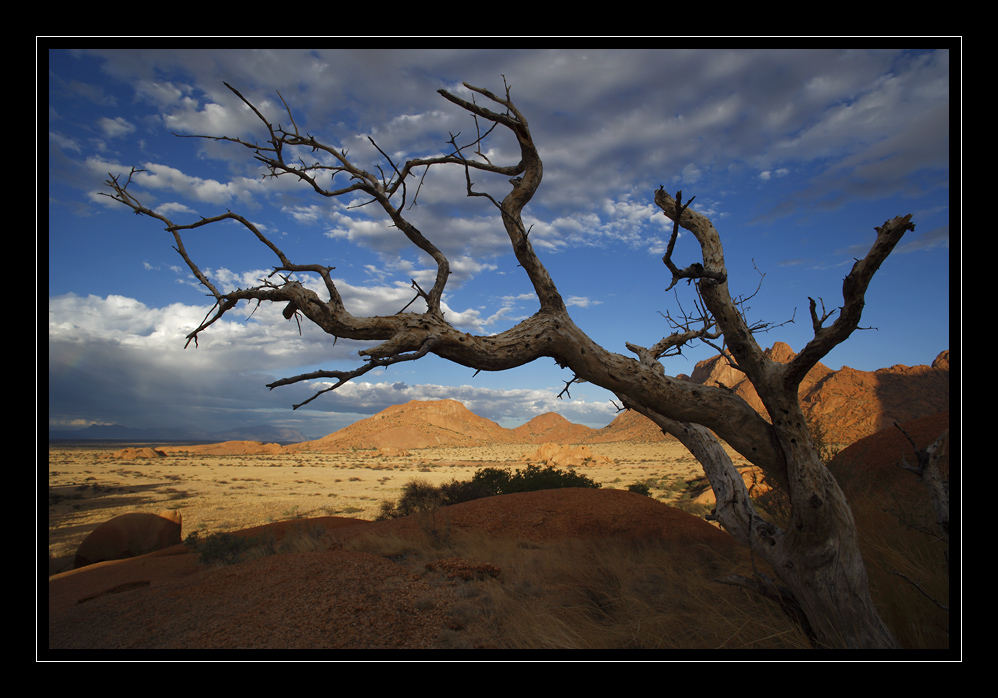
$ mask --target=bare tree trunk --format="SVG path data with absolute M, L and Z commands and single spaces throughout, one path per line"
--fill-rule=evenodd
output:
M 697 424 L 677 422 L 651 410 L 640 408 L 622 397 L 625 405 L 636 409 L 684 444 L 703 466 L 716 497 L 715 519 L 736 539 L 769 564 L 782 584 L 757 571 L 755 580 L 733 575 L 719 580 L 751 589 L 779 602 L 789 616 L 803 627 L 817 647 L 844 648 L 895 648 L 897 643 L 880 618 L 870 596 L 866 571 L 859 549 L 854 520 L 844 496 L 833 477 L 815 456 L 799 463 L 791 460 L 787 466 L 798 493 L 804 481 L 812 482 L 802 508 L 792 496 L 793 507 L 790 524 L 785 531 L 760 516 L 753 504 L 743 479 L 720 442 L 707 428 Z
M 910 216 L 889 221 L 876 230 L 877 236 L 868 255 L 856 263 L 843 284 L 844 303 L 838 319 L 827 328 L 811 300 L 811 315 L 815 337 L 788 365 L 771 361 L 754 340 L 752 331 L 728 292 L 721 240 L 710 222 L 681 203 L 680 194 L 673 198 L 659 189 L 655 201 L 676 223 L 691 231 L 701 245 L 704 263 L 680 271 L 671 261 L 672 243 L 664 261 L 676 279 L 696 278 L 705 304 L 721 329 L 733 360 L 752 382 L 769 415 L 775 450 L 782 456 L 782 470 L 768 470 L 787 490 L 792 508 L 787 530 L 759 524 L 740 477 L 719 445 L 709 445 L 704 427 L 678 426 L 649 416 L 688 446 L 704 466 L 709 480 L 731 495 L 718 498 L 717 519 L 766 560 L 800 606 L 821 647 L 895 648 L 897 644 L 874 607 L 852 513 L 835 479 L 823 465 L 799 405 L 798 386 L 809 369 L 833 347 L 848 337 L 858 326 L 866 289 L 876 270 L 907 230 L 911 229 Z

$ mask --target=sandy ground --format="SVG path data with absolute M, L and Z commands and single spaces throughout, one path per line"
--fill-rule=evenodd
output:
M 413 450 L 406 456 L 383 457 L 372 451 L 275 455 L 232 455 L 172 454 L 163 458 L 122 460 L 107 457 L 124 445 L 102 448 L 50 447 L 48 470 L 49 502 L 48 552 L 50 573 L 65 570 L 81 541 L 101 522 L 131 511 L 154 512 L 177 508 L 183 515 L 183 537 L 194 531 L 209 532 L 236 530 L 266 523 L 303 517 L 342 516 L 373 520 L 383 500 L 396 500 L 407 481 L 420 478 L 433 484 L 468 479 L 481 467 L 522 468 L 525 456 L 537 447 L 524 445 Z M 595 456 L 608 456 L 614 463 L 575 469 L 606 487 L 622 489 L 635 482 L 653 481 L 652 497 L 668 502 L 677 495 L 669 486 L 703 475 L 699 465 L 679 443 L 622 443 L 589 445 Z

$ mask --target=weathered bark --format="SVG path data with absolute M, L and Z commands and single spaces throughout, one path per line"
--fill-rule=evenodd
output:
M 143 206 L 118 177 L 109 178 L 110 196 L 141 214 L 161 220 L 174 237 L 179 254 L 215 299 L 214 313 L 188 335 L 189 343 L 243 299 L 283 303 L 287 318 L 301 315 L 335 337 L 382 342 L 360 353 L 367 360 L 354 371 L 317 371 L 270 383 L 271 388 L 321 378 L 335 379 L 330 391 L 375 367 L 419 359 L 429 353 L 477 370 L 502 371 L 548 356 L 573 372 L 573 380 L 586 380 L 616 393 L 626 406 L 644 414 L 682 441 L 703 465 L 718 498 L 717 518 L 727 530 L 770 563 L 781 581 L 754 579 L 751 585 L 774 592 L 790 608 L 800 609 L 819 645 L 839 647 L 890 647 L 894 644 L 872 603 L 851 513 L 835 481 L 821 463 L 797 401 L 797 386 L 811 367 L 858 326 L 868 282 L 906 230 L 913 228 L 909 217 L 893 219 L 880 228 L 870 253 L 856 264 L 843 285 L 843 304 L 837 320 L 826 328 L 811 304 L 814 339 L 787 365 L 768 360 L 729 293 L 721 238 L 708 219 L 660 188 L 653 198 L 675 225 L 664 263 L 674 277 L 695 283 L 704 304 L 702 317 L 690 319 L 650 348 L 626 344 L 636 358 L 611 353 L 594 342 L 572 321 L 560 292 L 533 249 L 522 215 L 541 182 L 544 169 L 526 120 L 509 98 L 466 84 L 470 91 L 505 109 L 500 113 L 441 90 L 441 96 L 478 118 L 511 131 L 520 146 L 520 161 L 505 167 L 465 155 L 483 139 L 460 147 L 452 136 L 453 152 L 441 157 L 410 160 L 400 166 L 388 159 L 390 176 L 375 176 L 354 166 L 343 153 L 301 133 L 291 117 L 292 131 L 276 128 L 245 99 L 267 129 L 268 139 L 263 145 L 212 135 L 248 148 L 269 170 L 269 176 L 293 176 L 311 185 L 320 196 L 330 197 L 359 192 L 369 195 L 411 243 L 428 254 L 438 267 L 434 285 L 428 292 L 412 284 L 427 310 L 374 317 L 356 317 L 347 311 L 326 266 L 294 263 L 246 219 L 230 212 L 181 226 Z M 403 216 L 407 196 L 406 181 L 417 169 L 443 165 L 465 167 L 468 196 L 483 197 L 495 205 L 517 260 L 531 282 L 541 306 L 537 314 L 494 336 L 471 336 L 446 322 L 439 304 L 451 269 L 445 255 Z M 181 233 L 222 220 L 236 220 L 273 251 L 279 262 L 269 280 L 257 287 L 220 293 L 185 252 Z M 722 338 L 737 367 L 751 379 L 769 415 L 768 421 L 732 392 L 667 376 L 660 360 L 690 341 Z M 785 531 L 759 518 L 719 438 L 786 487 L 791 501 L 791 518 Z M 472 170 L 507 175 L 512 188 L 501 200 L 472 188 Z M 700 259 L 681 270 L 672 260 L 679 227 L 691 232 L 700 245 Z M 290 277 L 294 273 L 318 274 L 330 298 L 325 300 Z M 296 148 L 324 153 L 332 164 L 307 164 L 290 154 Z M 349 186 L 328 190 L 319 183 L 340 172 L 349 176 Z
M 807 471 L 814 481 L 802 504 L 794 495 L 801 496 L 799 486 L 791 491 L 792 512 L 790 523 L 785 530 L 765 519 L 756 511 L 742 477 L 717 438 L 705 426 L 676 421 L 620 396 L 625 405 L 642 413 L 686 446 L 702 465 L 716 497 L 714 516 L 727 532 L 769 564 L 782 584 L 757 571 L 755 579 L 731 576 L 718 581 L 744 586 L 779 602 L 791 618 L 800 624 L 817 647 L 890 648 L 896 646 L 892 635 L 880 619 L 870 596 L 866 572 L 859 549 L 853 517 L 845 499 L 835 480 L 817 459 L 804 463 L 790 462 L 792 473 Z M 806 523 L 820 520 L 820 526 Z M 792 477 L 792 483 L 803 478 Z
M 771 419 L 772 429 L 785 470 L 773 473 L 787 488 L 791 505 L 790 521 L 785 532 L 768 530 L 765 543 L 753 534 L 752 518 L 744 513 L 752 504 L 743 502 L 738 485 L 741 481 L 719 447 L 706 452 L 698 432 L 694 451 L 689 429 L 657 421 L 690 448 L 703 464 L 713 487 L 715 482 L 734 494 L 729 498 L 718 497 L 718 519 L 740 533 L 737 537 L 768 560 L 805 613 L 819 643 L 826 646 L 893 647 L 895 642 L 877 614 L 871 596 L 851 511 L 835 479 L 822 464 L 798 402 L 798 384 L 820 358 L 858 327 L 865 291 L 875 271 L 912 224 L 909 216 L 895 219 L 876 229 L 878 235 L 868 256 L 857 262 L 843 284 L 844 305 L 837 321 L 825 329 L 811 306 L 815 337 L 788 365 L 769 360 L 756 342 L 727 289 L 723 252 L 719 236 L 710 222 L 661 190 L 656 193 L 656 203 L 680 225 L 693 233 L 702 248 L 703 266 L 697 281 L 706 306 L 722 330 L 726 344 L 737 365 L 752 382 Z
M 916 453 L 916 465 L 909 465 L 903 454 L 899 467 L 915 474 L 921 479 L 929 496 L 931 507 L 935 513 L 941 536 L 948 546 L 944 553 L 947 567 L 949 563 L 950 512 L 949 493 L 949 480 L 943 478 L 939 469 L 939 463 L 949 438 L 948 430 L 942 433 L 934 442 L 923 449 L 918 449 L 913 439 L 895 421 L 895 426 L 903 433 Z

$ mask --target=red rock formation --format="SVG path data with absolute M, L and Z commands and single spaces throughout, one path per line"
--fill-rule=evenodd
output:
M 931 366 L 910 367 L 899 365 L 870 372 L 860 371 L 847 367 L 834 371 L 820 363 L 816 364 L 801 383 L 799 394 L 805 417 L 823 428 L 825 441 L 832 445 L 844 446 L 894 424 L 949 409 L 949 349 L 939 355 Z M 704 385 L 727 386 L 763 415 L 765 410 L 754 388 L 741 372 L 732 368 L 721 355 L 697 363 L 690 380 Z M 778 342 L 765 353 L 773 360 L 786 364 L 796 355 L 788 345 Z
M 145 554 L 181 543 L 182 514 L 176 511 L 168 511 L 158 514 L 137 512 L 124 514 L 113 518 L 101 524 L 84 539 L 75 556 L 74 567 L 79 568 L 104 561 L 124 559 Z
M 672 440 L 648 419 L 631 410 L 619 414 L 607 428 L 595 429 L 572 423 L 556 413 L 545 413 L 512 430 L 474 414 L 456 400 L 414 401 L 392 407 L 320 439 L 286 446 L 245 441 L 201 446 L 163 447 L 161 452 L 185 451 L 220 455 L 240 454 L 390 449 L 401 451 L 424 448 L 519 443 L 523 444 L 564 443 L 658 442 Z M 949 409 L 949 350 L 940 354 L 931 366 L 896 366 L 872 372 L 857 371 L 847 366 L 836 372 L 819 363 L 806 376 L 800 387 L 800 398 L 805 417 L 822 427 L 827 444 L 842 447 L 898 421 L 904 421 Z M 723 386 L 735 392 L 764 416 L 765 410 L 752 384 L 721 355 L 699 362 L 688 380 L 705 385 Z M 765 352 L 773 360 L 786 363 L 796 355 L 787 344 L 779 342 Z
M 924 486 L 917 476 L 899 467 L 903 456 L 910 465 L 916 462 L 914 450 L 903 432 L 892 424 L 891 426 L 859 440 L 837 454 L 829 465 L 850 500 L 873 499 L 880 505 L 911 509 L 918 507 L 929 510 L 928 497 Z M 923 449 L 932 443 L 945 431 L 949 430 L 949 412 L 947 411 L 900 423 L 904 430 L 915 442 L 918 449 Z M 950 468 L 948 444 L 940 466 L 940 474 L 948 479 Z
M 392 406 L 369 418 L 362 420 L 318 440 L 286 446 L 285 451 L 340 451 L 354 449 L 394 448 L 403 450 L 452 446 L 469 446 L 518 442 L 512 432 L 487 419 L 475 415 L 461 403 L 455 400 L 421 401 L 414 400 L 404 404 Z
M 845 446 L 889 427 L 896 422 L 900 423 L 949 410 L 948 350 L 930 366 L 911 367 L 899 365 L 870 372 L 859 371 L 846 367 L 831 373 L 802 392 L 801 401 L 805 416 L 822 427 L 826 433 L 825 440 Z
M 425 522 L 414 516 L 377 522 L 330 518 L 316 520 L 345 545 L 320 552 L 277 554 L 242 563 L 236 568 L 202 567 L 185 544 L 135 559 L 110 562 L 49 577 L 48 649 L 292 649 L 343 648 L 428 649 L 435 646 L 449 608 L 466 601 L 454 593 L 454 587 L 411 573 L 383 556 L 349 549 L 351 539 L 382 536 L 389 540 L 425 540 Z M 639 494 L 613 489 L 568 488 L 484 498 L 445 508 L 441 514 L 454 529 L 525 542 L 604 539 L 666 542 L 679 565 L 686 559 L 704 560 L 715 556 L 720 569 L 726 569 L 742 550 L 728 534 L 696 517 Z M 484 562 L 446 558 L 432 563 L 445 575 L 492 575 L 494 568 Z M 300 520 L 245 532 L 256 536 L 264 530 L 288 531 L 302 524 Z
M 156 449 L 149 447 L 127 447 L 110 454 L 102 455 L 101 458 L 108 459 L 114 458 L 127 460 L 143 458 L 161 458 L 167 454 L 161 449 Z
M 613 463 L 607 456 L 595 456 L 587 445 L 570 446 L 556 443 L 544 443 L 531 453 L 524 454 L 524 460 L 529 462 L 540 463 L 561 467 L 580 467 L 584 465 L 609 465 Z
M 750 465 L 737 466 L 750 497 L 754 498 L 763 495 L 771 489 L 765 481 L 765 474 L 760 468 Z M 694 503 L 716 505 L 716 496 L 707 479 L 704 475 L 696 479 L 702 484 L 706 485 L 706 489 L 694 498 Z
M 697 363 L 689 380 L 704 385 L 727 387 L 741 397 L 758 412 L 764 413 L 764 407 L 754 387 L 740 370 L 733 368 L 724 354 Z M 778 342 L 764 352 L 771 360 L 781 363 L 789 363 L 796 355 L 786 343 Z M 807 393 L 811 387 L 833 371 L 819 362 L 807 375 L 801 385 L 801 394 Z
M 554 412 L 549 412 L 535 417 L 528 422 L 511 430 L 514 436 L 522 443 L 534 443 L 538 444 L 547 442 L 572 443 L 580 443 L 588 437 L 594 430 L 588 426 L 571 423 L 561 415 Z
M 657 442 L 675 440 L 672 436 L 663 433 L 660 428 L 645 416 L 631 410 L 620 413 L 607 427 L 593 431 L 585 438 L 584 443 L 613 443 L 626 441 L 647 442 Z
M 181 452 L 209 455 L 242 455 L 279 454 L 283 452 L 282 445 L 275 443 L 264 443 L 256 441 L 237 440 L 239 441 L 228 441 L 214 444 L 171 446 L 164 446 L 159 449 L 166 454 Z

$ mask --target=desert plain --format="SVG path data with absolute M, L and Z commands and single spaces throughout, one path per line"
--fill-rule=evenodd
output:
M 537 445 L 521 444 L 415 449 L 388 456 L 375 450 L 239 455 L 219 455 L 171 450 L 165 456 L 153 458 L 120 458 L 113 455 L 127 446 L 158 446 L 154 444 L 50 444 L 48 475 L 49 503 L 49 574 L 71 569 L 74 553 L 88 533 L 104 521 L 123 513 L 177 510 L 183 514 L 183 537 L 193 532 L 209 533 L 238 530 L 278 521 L 334 515 L 374 521 L 384 500 L 397 500 L 407 482 L 417 479 L 436 485 L 453 480 L 466 480 L 483 467 L 523 468 Z M 682 497 L 690 485 L 702 477 L 702 468 L 678 441 L 659 442 L 622 442 L 588 445 L 596 459 L 574 470 L 609 488 L 623 489 L 636 482 L 651 483 L 651 496 L 668 504 Z M 742 457 L 731 451 L 735 464 L 748 465 Z

